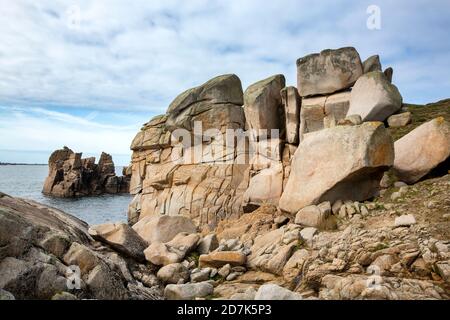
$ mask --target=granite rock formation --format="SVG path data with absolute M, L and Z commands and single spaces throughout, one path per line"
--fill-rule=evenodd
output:
M 44 183 L 43 193 L 47 195 L 64 198 L 79 197 L 93 195 L 99 195 L 105 193 L 113 194 L 129 192 L 129 184 L 130 178 L 125 167 L 124 171 L 124 176 L 116 176 L 114 163 L 110 154 L 102 152 L 98 164 L 95 163 L 95 158 L 93 157 L 82 159 L 82 153 L 76 153 L 65 146 L 63 149 L 57 150 L 52 153 L 49 159 L 49 173 Z
M 190 217 L 201 230 L 213 230 L 223 219 L 238 218 L 264 204 L 273 204 L 292 214 L 306 206 L 327 200 L 362 201 L 377 195 L 382 174 L 392 166 L 394 157 L 393 145 L 383 123 L 369 121 L 381 121 L 401 110 L 402 99 L 398 91 L 381 71 L 380 57 L 374 55 L 362 63 L 356 49 L 348 47 L 306 56 L 297 60 L 298 87 L 286 86 L 284 75 L 275 75 L 252 84 L 244 91 L 237 75 L 221 75 L 182 93 L 169 105 L 166 114 L 155 117 L 144 125 L 131 144 L 132 151 L 130 191 L 134 198 L 129 208 L 129 223 L 134 224 L 148 215 L 179 215 Z M 308 176 L 308 182 L 296 179 L 304 165 L 297 165 L 297 158 L 311 165 L 311 171 L 322 163 L 324 172 L 326 168 L 336 168 L 326 177 L 330 183 L 318 191 L 324 177 L 319 175 Z M 308 200 L 301 200 L 293 195 L 312 186 L 319 192 Z M 313 142 L 322 137 L 325 142 L 321 148 L 313 148 Z M 355 180 L 361 188 L 354 187 Z

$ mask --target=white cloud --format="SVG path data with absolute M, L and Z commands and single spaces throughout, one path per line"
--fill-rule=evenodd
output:
M 296 84 L 295 60 L 301 56 L 324 49 L 351 45 L 357 48 L 363 59 L 373 54 L 380 54 L 383 64 L 394 68 L 394 80 L 407 102 L 427 102 L 447 97 L 450 90 L 450 80 L 446 71 L 450 69 L 450 46 L 448 42 L 450 3 L 444 0 L 428 1 L 349 1 L 286 0 L 274 1 L 247 0 L 243 1 L 207 0 L 174 1 L 170 0 L 107 0 L 79 0 L 75 1 L 51 0 L 30 1 L 22 0 L 0 0 L 0 31 L 0 105 L 7 107 L 13 115 L 0 111 L 0 148 L 43 149 L 48 150 L 66 144 L 78 150 L 91 151 L 128 152 L 128 146 L 139 125 L 155 114 L 163 113 L 172 99 L 179 93 L 218 74 L 235 73 L 241 78 L 244 86 L 276 73 L 284 73 L 290 85 Z M 367 7 L 373 3 L 381 7 L 382 30 L 371 31 L 366 28 Z M 69 26 L 68 9 L 75 4 L 80 8 L 80 25 L 75 28 Z M 67 108 L 97 110 L 101 113 L 77 117 L 66 113 Z M 109 121 L 101 121 L 105 111 L 109 112 Z M 59 107 L 65 107 L 65 112 L 53 113 Z
M 429 61 L 427 67 L 418 71 L 432 74 L 448 67 L 449 44 L 443 40 L 448 29 L 447 16 L 450 11 L 448 3 L 419 1 L 412 4 L 406 1 L 378 1 L 382 11 L 382 31 L 368 31 L 366 25 L 368 0 L 350 4 L 346 1 L 275 1 L 269 2 L 249 1 L 133 1 L 133 6 L 127 1 L 40 1 L 36 2 L 0 0 L 2 12 L 0 42 L 0 102 L 12 104 L 44 104 L 84 106 L 99 108 L 136 109 L 161 113 L 178 92 L 220 73 L 237 73 L 246 85 L 274 73 L 285 73 L 290 84 L 295 84 L 295 59 L 303 55 L 326 48 L 354 44 L 364 57 L 378 52 L 399 71 L 413 59 L 423 62 Z M 80 28 L 69 28 L 67 11 L 74 3 L 80 7 Z M 430 58 L 440 51 L 445 54 L 444 66 L 435 66 Z M 414 93 L 399 83 L 408 99 L 420 98 Z M 429 51 L 418 56 L 416 52 L 408 53 L 412 48 Z M 428 96 L 439 95 L 435 89 Z M 420 79 L 424 74 L 415 76 Z
M 0 108 L 0 135 L 1 139 L 0 148 L 5 150 L 50 151 L 61 148 L 65 145 L 76 151 L 93 154 L 97 154 L 103 151 L 114 154 L 121 155 L 130 155 L 129 145 L 137 132 L 136 125 L 115 125 L 96 122 L 91 119 L 92 114 L 88 114 L 88 117 L 80 117 L 61 112 L 51 111 L 39 108 L 18 108 L 16 107 L 6 113 L 4 108 Z

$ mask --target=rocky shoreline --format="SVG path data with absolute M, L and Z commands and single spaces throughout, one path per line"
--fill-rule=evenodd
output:
M 201 234 L 191 220 L 183 217 L 155 216 L 146 218 L 132 228 L 125 223 L 90 226 L 74 217 L 32 201 L 0 195 L 0 283 L 2 298 L 33 299 L 235 299 L 244 300 L 267 299 L 450 299 L 450 274 L 448 229 L 450 225 L 449 208 L 450 175 L 407 186 L 398 183 L 384 190 L 383 195 L 375 201 L 345 203 L 339 210 L 322 205 L 317 208 L 337 218 L 330 230 L 315 219 L 303 220 L 301 211 L 295 217 L 281 212 L 273 205 L 265 205 L 237 220 L 223 221 L 214 233 Z M 80 288 L 68 289 L 68 282 L 73 275 L 69 266 L 78 266 L 80 273 Z

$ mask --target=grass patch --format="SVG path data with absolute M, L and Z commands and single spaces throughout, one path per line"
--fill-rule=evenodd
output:
M 293 252 L 294 250 L 294 252 L 299 250 L 303 248 L 305 248 L 306 245 L 304 240 L 303 239 L 299 239 L 294 247 Z
M 372 249 L 372 252 L 375 252 L 389 248 L 389 244 L 387 243 L 378 243 L 375 248 Z
M 212 280 L 220 282 L 223 282 L 224 280 L 224 279 L 221 275 L 217 274 L 213 277 L 212 276 Z
M 194 251 L 195 252 L 192 252 L 188 255 L 186 259 L 190 262 L 194 261 L 195 262 L 195 266 L 198 267 L 199 263 L 199 257 L 200 257 L 199 253 Z
M 424 105 L 404 104 L 408 111 L 411 112 L 412 119 L 412 123 L 406 126 L 398 128 L 388 128 L 391 134 L 395 141 L 399 139 L 414 129 L 422 124 L 431 120 L 438 117 L 443 117 L 446 121 L 450 122 L 450 99 L 446 99 L 437 102 Z

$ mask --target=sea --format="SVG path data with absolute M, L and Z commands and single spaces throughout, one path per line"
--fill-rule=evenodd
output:
M 0 165 L 0 191 L 11 196 L 30 199 L 61 210 L 77 217 L 91 225 L 109 222 L 126 222 L 128 205 L 132 201 L 132 196 L 128 194 L 110 195 L 92 196 L 73 199 L 63 199 L 51 197 L 42 194 L 42 188 L 46 177 L 48 173 L 48 165 Z M 116 175 L 122 175 L 122 167 L 116 165 Z

